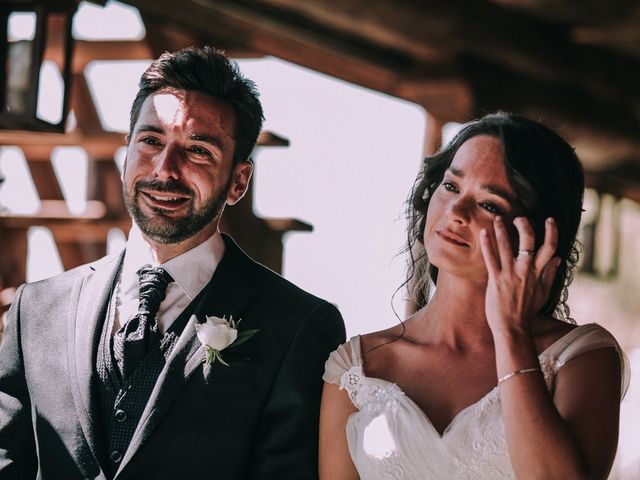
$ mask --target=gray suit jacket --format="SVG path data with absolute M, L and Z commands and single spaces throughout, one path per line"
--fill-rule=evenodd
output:
M 200 479 L 316 479 L 318 418 L 324 362 L 332 350 L 345 340 L 344 323 L 334 306 L 303 291 L 247 257 L 226 235 L 226 252 L 211 281 L 212 293 L 196 312 L 201 320 L 206 315 L 242 317 L 241 329 L 260 329 L 259 333 L 242 345 L 224 352 L 228 367 L 217 363 L 211 367 L 202 365 L 205 351 L 195 335 L 193 320 L 187 325 L 159 377 L 115 479 Z M 20 288 L 8 316 L 0 352 L 0 479 L 106 478 L 103 467 L 107 455 L 98 402 L 95 362 L 97 347 L 110 291 L 122 256 L 116 256 Z

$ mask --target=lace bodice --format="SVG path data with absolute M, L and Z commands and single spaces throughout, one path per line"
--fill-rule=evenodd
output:
M 346 430 L 350 454 L 362 480 L 382 480 L 392 479 L 421 480 L 484 479 L 498 480 L 515 478 L 507 450 L 498 389 L 494 388 L 477 402 L 460 411 L 440 436 L 422 410 L 393 383 L 380 379 L 366 376 L 363 370 L 360 337 L 356 336 L 332 353 L 326 364 L 323 378 L 326 382 L 340 384 L 358 410 L 348 418 Z M 614 346 L 620 354 L 624 366 L 626 359 L 615 340 L 606 330 L 595 324 L 577 327 L 553 344 L 538 357 L 548 388 L 553 391 L 556 372 L 569 360 L 589 350 Z M 623 392 L 628 382 L 622 381 Z

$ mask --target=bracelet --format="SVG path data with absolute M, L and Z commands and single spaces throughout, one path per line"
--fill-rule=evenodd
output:
M 502 377 L 498 379 L 497 385 L 499 386 L 500 385 L 504 382 L 515 376 L 526 373 L 541 372 L 541 370 L 538 366 L 534 368 L 529 368 L 517 370 L 507 374 Z

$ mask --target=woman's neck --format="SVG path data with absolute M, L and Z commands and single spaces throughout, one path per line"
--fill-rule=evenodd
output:
M 485 307 L 485 300 L 486 280 L 480 283 L 441 273 L 438 278 L 438 284 L 433 297 L 427 306 L 415 316 L 414 324 L 415 332 L 421 332 L 428 336 L 430 342 L 443 343 L 454 349 L 468 349 L 472 350 L 493 345 L 493 338 L 486 320 Z

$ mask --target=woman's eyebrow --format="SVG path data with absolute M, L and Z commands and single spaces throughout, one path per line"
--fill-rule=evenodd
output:
M 484 184 L 480 186 L 482 189 L 487 191 L 492 194 L 498 196 L 502 198 L 506 201 L 512 204 L 515 202 L 515 198 L 512 192 L 500 187 L 493 184 Z M 455 167 L 449 167 L 447 170 L 455 176 L 463 179 L 466 173 L 462 170 Z

